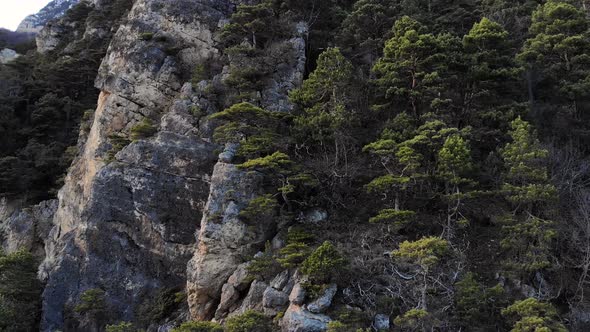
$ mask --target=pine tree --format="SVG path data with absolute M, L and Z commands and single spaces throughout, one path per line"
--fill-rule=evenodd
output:
M 300 132 L 300 136 L 310 138 L 312 143 L 319 143 L 325 154 L 333 156 L 333 164 L 338 165 L 341 159 L 346 158 L 348 138 L 350 134 L 350 130 L 354 123 L 356 115 L 352 107 L 353 71 L 353 65 L 341 53 L 338 48 L 330 48 L 320 55 L 317 63 L 317 67 L 304 82 L 302 87 L 291 92 L 290 96 L 291 100 L 303 108 L 303 113 L 295 119 L 295 125 Z
M 529 298 L 528 299 L 517 301 L 513 304 L 502 311 L 502 315 L 508 318 L 514 324 L 511 332 L 528 332 L 533 331 L 562 332 L 566 332 L 567 330 L 563 324 L 559 321 L 557 311 L 551 304 L 538 301 L 537 299 Z
M 230 143 L 234 143 L 239 144 L 238 155 L 247 159 L 268 155 L 278 150 L 286 148 L 288 144 L 288 138 L 284 134 L 291 116 L 285 113 L 268 111 L 245 102 L 236 104 L 221 112 L 212 115 L 208 118 L 223 123 L 215 129 L 213 137 L 216 141 L 223 144 Z
M 511 39 L 520 44 L 527 36 L 527 31 L 530 25 L 531 17 L 532 12 L 544 1 L 538 0 L 480 0 L 480 6 L 484 17 L 486 17 L 493 21 L 498 23 L 506 29 L 510 33 Z
M 339 43 L 346 46 L 345 51 L 351 53 L 354 60 L 366 62 L 372 66 L 375 60 L 383 50 L 385 38 L 392 27 L 397 7 L 396 1 L 392 0 L 358 0 L 354 5 L 352 10 L 347 17 L 342 23 L 342 31 L 339 36 Z
M 427 309 L 427 294 L 428 284 L 427 280 L 433 268 L 438 264 L 441 259 L 449 250 L 449 242 L 439 237 L 426 237 L 413 242 L 405 241 L 399 245 L 399 249 L 393 251 L 391 255 L 401 262 L 406 262 L 415 265 L 418 269 L 419 273 L 422 277 L 421 294 L 420 302 L 418 307 L 425 310 Z
M 370 153 L 383 167 L 386 174 L 372 180 L 365 188 L 367 192 L 379 195 L 388 202 L 394 201 L 388 207 L 379 211 L 377 215 L 370 219 L 370 222 L 387 222 L 392 223 L 396 230 L 401 229 L 414 218 L 415 212 L 403 208 L 412 188 L 418 181 L 422 157 L 413 147 L 402 144 L 414 136 L 415 130 L 413 120 L 406 113 L 402 113 L 390 121 L 384 130 L 379 140 L 371 143 L 364 147 L 363 151 Z
M 376 216 L 370 219 L 370 222 L 390 222 L 396 231 L 401 229 L 414 219 L 416 213 L 406 207 L 406 202 L 417 194 L 416 189 L 419 188 L 426 196 L 437 195 L 433 181 L 429 181 L 434 176 L 438 176 L 449 183 L 448 188 L 450 190 L 469 181 L 460 177 L 464 171 L 463 166 L 468 166 L 470 157 L 461 156 L 467 164 L 459 166 L 453 159 L 453 153 L 463 153 L 466 151 L 459 151 L 450 145 L 455 140 L 452 139 L 446 149 L 442 150 L 446 140 L 450 137 L 461 134 L 467 134 L 455 128 L 448 128 L 445 123 L 439 120 L 430 120 L 416 128 L 414 119 L 406 113 L 401 113 L 389 122 L 378 140 L 365 146 L 363 150 L 373 155 L 375 159 L 383 168 L 385 174 L 374 179 L 365 187 L 368 193 L 380 195 L 386 204 L 386 208 L 380 210 Z M 455 192 L 447 192 L 444 196 L 452 201 L 461 197 Z M 438 157 L 443 150 L 443 158 Z M 462 146 L 469 151 L 462 141 Z M 439 159 L 443 162 L 438 166 Z M 457 216 L 454 212 L 450 214 Z
M 456 311 L 463 326 L 475 330 L 479 327 L 486 328 L 490 328 L 496 324 L 500 317 L 500 309 L 503 305 L 505 295 L 505 291 L 501 284 L 488 288 L 477 281 L 474 273 L 468 272 L 460 281 L 455 284 L 455 299 Z
M 508 170 L 506 176 L 507 183 L 502 187 L 506 193 L 508 200 L 515 204 L 520 208 L 533 212 L 535 203 L 544 203 L 555 199 L 556 188 L 548 182 L 548 178 L 547 169 L 545 165 L 548 151 L 542 148 L 540 143 L 530 124 L 519 117 L 512 122 L 510 134 L 512 142 L 508 143 L 501 152 L 503 159 Z
M 255 49 L 263 46 L 268 42 L 285 31 L 279 20 L 279 12 L 276 7 L 273 0 L 265 0 L 255 4 L 240 4 L 235 12 L 230 19 L 230 23 L 224 26 L 221 37 L 225 44 L 229 46 L 233 46 L 241 44 L 244 40 L 248 41 L 251 47 Z
M 459 40 L 447 34 L 436 35 L 427 32 L 423 25 L 409 17 L 405 16 L 396 21 L 392 32 L 393 37 L 386 42 L 383 57 L 372 67 L 377 77 L 375 82 L 382 92 L 386 103 L 379 107 L 396 108 L 418 117 L 430 111 L 442 108 L 451 101 L 442 95 L 445 90 L 445 84 L 450 82 L 447 79 L 449 64 L 456 60 L 453 54 L 455 50 L 459 49 Z
M 443 197 L 447 204 L 447 229 L 451 238 L 455 227 L 458 223 L 465 224 L 468 222 L 461 212 L 461 207 L 466 196 L 463 187 L 472 182 L 470 179 L 466 178 L 466 173 L 472 169 L 471 153 L 467 143 L 460 135 L 455 134 L 448 137 L 438 154 L 438 164 L 437 175 L 444 181 L 444 190 Z
M 514 116 L 515 110 L 518 106 L 517 102 L 521 96 L 514 92 L 520 90 L 519 82 L 521 69 L 515 62 L 508 32 L 498 24 L 484 17 L 480 22 L 476 23 L 467 35 L 463 36 L 463 47 L 465 54 L 467 69 L 463 102 L 463 108 L 461 116 L 465 124 L 474 127 L 474 140 L 484 153 L 495 148 L 498 139 L 506 129 L 506 125 Z
M 29 252 L 21 251 L 6 255 L 0 248 L 0 331 L 31 331 L 37 328 L 35 325 L 39 315 L 39 310 L 42 287 L 37 278 L 37 265 L 33 256 Z
M 400 10 L 403 15 L 407 15 L 416 19 L 426 24 L 432 29 L 438 31 L 447 31 L 459 35 L 464 34 L 472 25 L 480 15 L 477 2 L 466 0 L 400 0 Z
M 525 275 L 551 266 L 550 258 L 551 244 L 556 235 L 552 222 L 539 216 L 540 210 L 556 197 L 556 188 L 549 182 L 545 162 L 548 152 L 542 148 L 529 123 L 518 118 L 511 123 L 512 128 L 510 135 L 512 139 L 501 152 L 508 170 L 506 176 L 507 183 L 502 187 L 507 199 L 516 207 L 510 216 L 505 217 L 504 237 L 500 244 L 508 253 L 509 257 L 505 263 L 508 269 L 521 275 Z
M 587 54 L 590 50 L 590 27 L 585 12 L 564 0 L 549 0 L 534 11 L 529 32 L 531 36 L 526 42 L 518 57 L 527 67 L 529 71 L 536 73 L 539 77 L 533 88 L 534 98 L 547 103 L 565 105 L 571 115 L 578 118 L 584 114 L 583 102 L 587 102 L 590 95 L 590 58 Z

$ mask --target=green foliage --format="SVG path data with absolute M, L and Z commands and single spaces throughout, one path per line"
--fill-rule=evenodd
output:
M 386 222 L 391 223 L 399 230 L 409 223 L 414 219 L 416 215 L 416 211 L 405 210 L 387 209 L 383 209 L 375 216 L 369 219 L 370 224 L 371 223 Z
M 295 119 L 295 123 L 303 136 L 311 138 L 313 141 L 324 144 L 334 144 L 334 152 L 338 153 L 339 146 L 344 144 L 346 133 L 351 127 L 356 116 L 351 107 L 351 97 L 353 85 L 353 66 L 341 53 L 338 48 L 329 48 L 319 56 L 316 68 L 304 82 L 302 87 L 291 92 L 290 99 L 304 108 L 304 113 Z
M 74 307 L 74 311 L 79 315 L 85 319 L 90 321 L 94 326 L 104 327 L 109 314 L 109 309 L 106 300 L 105 291 L 98 288 L 88 289 L 81 294 L 77 305 Z
M 278 203 L 276 199 L 271 194 L 267 194 L 255 198 L 249 202 L 247 207 L 240 211 L 239 216 L 244 219 L 251 223 L 255 222 L 258 220 L 266 220 L 274 216 L 276 211 L 278 207 Z
M 372 60 L 381 52 L 384 42 L 384 38 L 392 27 L 397 7 L 387 0 L 360 0 L 355 2 L 351 11 L 342 24 L 343 31 L 341 31 L 338 39 L 339 43 L 344 45 L 352 52 L 352 57 L 356 57 L 361 55 L 370 54 Z
M 437 264 L 443 255 L 447 253 L 449 249 L 449 242 L 438 237 L 426 237 L 413 242 L 405 241 L 399 245 L 399 249 L 393 251 L 392 255 L 399 260 L 408 262 L 415 265 L 419 266 L 422 270 L 427 272 L 430 268 Z
M 248 40 L 251 46 L 255 48 L 259 47 L 272 40 L 276 36 L 282 36 L 284 29 L 280 23 L 277 9 L 274 5 L 272 0 L 264 0 L 259 3 L 250 5 L 248 4 L 240 4 L 235 13 L 233 13 L 230 19 L 230 24 L 224 26 L 221 36 L 223 42 L 227 45 L 236 45 L 241 43 L 245 40 Z
M 460 131 L 456 128 L 450 128 L 441 120 L 430 120 L 416 128 L 412 119 L 407 113 L 401 113 L 389 122 L 383 131 L 380 139 L 365 146 L 363 150 L 378 158 L 386 174 L 374 179 L 364 187 L 368 193 L 380 195 L 386 206 L 368 221 L 373 222 L 389 221 L 393 223 L 394 231 L 399 231 L 413 220 L 416 213 L 406 208 L 407 202 L 418 193 L 416 189 L 424 190 L 429 195 L 440 195 L 433 188 L 428 186 L 434 174 L 443 181 L 445 185 L 443 199 L 447 201 L 447 209 L 448 221 L 463 219 L 459 210 L 463 196 L 459 189 L 460 185 L 472 182 L 464 177 L 467 171 L 471 170 L 471 157 L 469 148 L 462 136 L 468 134 L 468 128 Z
M 514 217 L 506 219 L 503 228 L 504 237 L 501 242 L 502 248 L 508 252 L 510 256 L 504 263 L 506 268 L 514 272 L 518 275 L 526 275 L 533 272 L 551 267 L 551 251 L 553 242 L 558 234 L 554 228 L 554 223 L 531 215 L 527 215 L 519 218 Z
M 105 160 L 108 164 L 109 163 L 115 160 L 115 157 L 118 152 L 131 143 L 131 141 L 125 137 L 119 135 L 113 134 L 108 137 L 111 147 L 107 153 L 107 155 Z
M 503 136 L 507 122 L 513 118 L 515 113 L 519 112 L 522 96 L 517 93 L 520 89 L 519 82 L 522 70 L 516 63 L 508 33 L 501 25 L 486 18 L 482 18 L 480 22 L 474 24 L 472 29 L 463 38 L 463 50 L 465 54 L 466 72 L 465 92 L 463 98 L 463 106 L 462 115 L 474 129 L 473 136 L 476 147 L 487 152 L 495 149 L 498 139 Z
M 526 42 L 518 58 L 529 67 L 540 71 L 542 76 L 540 84 L 543 88 L 539 93 L 541 98 L 554 98 L 556 93 L 572 103 L 571 111 L 576 117 L 580 111 L 576 99 L 590 96 L 590 81 L 588 77 L 590 73 L 590 58 L 586 55 L 590 48 L 590 31 L 586 13 L 569 2 L 560 0 L 550 0 L 537 8 L 532 16 L 532 23 L 529 29 L 531 37 Z M 542 96 L 549 91 L 551 91 L 551 96 Z
M 405 16 L 396 21 L 392 33 L 393 37 L 385 43 L 384 56 L 374 65 L 373 70 L 377 76 L 376 84 L 382 89 L 386 103 L 381 108 L 395 105 L 417 117 L 428 112 L 432 108 L 438 108 L 449 101 L 445 99 L 441 99 L 441 95 L 445 88 L 444 80 L 448 67 L 452 60 L 452 51 L 459 47 L 459 42 L 452 36 L 443 34 L 435 35 L 428 33 L 423 25 L 409 17 Z
M 277 272 L 279 264 L 275 258 L 273 254 L 271 245 L 268 241 L 265 245 L 265 250 L 262 255 L 258 255 L 252 259 L 247 267 L 248 275 L 248 279 L 252 280 L 256 279 L 261 280 L 267 280 L 275 276 Z
M 448 231 L 452 233 L 456 224 L 465 224 L 466 220 L 461 210 L 464 198 L 467 196 L 463 191 L 465 185 L 473 182 L 464 176 L 473 168 L 471 157 L 471 152 L 467 143 L 459 134 L 453 134 L 447 138 L 438 153 L 438 158 L 437 175 L 444 183 L 444 189 L 443 198 L 447 203 L 447 225 Z
M 131 139 L 134 141 L 147 138 L 152 136 L 157 133 L 157 129 L 151 120 L 145 117 L 142 121 L 131 128 L 130 135 Z
M 507 195 L 507 199 L 516 204 L 521 204 L 529 206 L 535 203 L 549 202 L 555 199 L 556 195 L 556 188 L 548 182 L 546 163 L 548 151 L 542 147 L 533 130 L 531 124 L 518 118 L 511 123 L 512 130 L 509 132 L 513 142 L 507 144 L 501 152 L 508 170 L 506 177 L 508 182 L 503 187 Z
M 368 184 L 365 187 L 368 193 L 381 193 L 397 187 L 401 190 L 404 190 L 411 185 L 411 178 L 407 176 L 396 176 L 388 174 L 374 179 Z
M 261 332 L 273 332 L 273 327 L 271 321 L 261 313 L 252 310 L 248 310 L 244 314 L 232 317 L 227 320 L 225 327 L 225 332 L 250 332 L 254 331 Z
M 443 146 L 439 151 L 438 156 L 438 167 L 439 175 L 445 177 L 448 182 L 455 184 L 461 181 L 461 176 L 472 168 L 470 150 L 467 144 L 460 135 L 455 134 L 448 137 Z
M 216 128 L 214 134 L 214 139 L 220 143 L 240 143 L 238 154 L 243 157 L 248 158 L 252 158 L 271 153 L 286 146 L 287 142 L 284 135 L 281 135 L 281 131 L 283 131 L 289 118 L 289 114 L 278 112 L 273 112 L 265 110 L 245 102 L 233 105 L 229 108 L 221 112 L 211 115 L 209 119 L 223 122 L 224 124 Z
M 0 249 L 0 331 L 32 331 L 37 328 L 36 323 L 39 318 L 40 310 L 40 298 L 42 289 L 40 283 L 37 279 L 37 263 L 33 257 L 29 252 L 23 250 L 7 255 Z
M 412 309 L 395 318 L 394 323 L 395 325 L 400 327 L 404 331 L 411 331 L 422 330 L 426 331 L 428 327 L 432 325 L 432 318 L 431 314 L 427 311 L 423 309 Z
M 154 35 L 154 33 L 150 32 L 145 32 L 140 34 L 139 38 L 144 41 L 149 41 L 153 39 Z
M 344 324 L 341 322 L 337 321 L 333 321 L 328 324 L 328 332 L 339 332 L 348 331 L 348 327 Z
M 557 312 L 551 304 L 538 301 L 537 299 L 529 298 L 528 299 L 517 301 L 513 304 L 502 311 L 502 315 L 508 319 L 514 324 L 511 332 L 548 332 L 552 331 L 557 332 L 565 332 L 567 330 L 563 324 L 559 322 Z
M 463 326 L 473 328 L 477 326 L 492 326 L 498 321 L 501 307 L 503 303 L 504 293 L 504 288 L 499 284 L 493 287 L 489 288 L 484 287 L 475 279 L 475 275 L 469 271 L 455 286 L 455 297 L 456 311 Z
M 111 325 L 107 325 L 106 328 L 106 332 L 138 332 L 142 331 L 134 327 L 132 323 L 128 322 L 122 322 L 117 324 Z
M 287 241 L 286 246 L 279 251 L 280 258 L 276 260 L 285 268 L 290 268 L 295 267 L 302 263 L 308 256 L 311 252 L 311 249 L 308 244 L 313 241 L 314 237 L 313 235 L 298 227 L 293 227 L 289 229 L 287 236 Z
M 311 252 L 311 248 L 305 243 L 296 242 L 294 243 L 290 243 L 280 250 L 281 257 L 277 260 L 281 265 L 286 268 L 290 268 L 295 267 L 304 261 Z
M 557 190 L 548 180 L 547 169 L 545 164 L 548 151 L 542 148 L 529 123 L 518 118 L 511 123 L 512 128 L 510 135 L 512 139 L 501 152 L 508 170 L 506 177 L 508 182 L 503 186 L 507 199 L 518 207 L 516 212 L 522 211 L 521 215 L 517 214 L 505 218 L 504 235 L 501 245 L 508 253 L 510 257 L 505 263 L 508 268 L 518 274 L 526 274 L 552 266 L 550 260 L 552 243 L 557 234 L 553 228 L 553 222 L 541 218 L 535 215 L 539 206 L 555 199 Z
M 267 74 L 263 69 L 256 66 L 251 66 L 242 65 L 238 66 L 233 66 L 230 68 L 230 72 L 224 83 L 229 87 L 238 91 L 237 99 L 242 101 L 257 100 L 256 91 L 261 90 L 264 86 L 264 79 Z
M 224 332 L 223 328 L 218 323 L 210 322 L 187 322 L 172 330 L 172 332 Z
M 206 63 L 200 63 L 194 69 L 191 81 L 193 85 L 197 85 L 200 82 L 207 79 L 209 76 L 208 74 L 209 70 Z
M 240 168 L 247 169 L 253 169 L 265 172 L 282 173 L 287 171 L 293 164 L 289 156 L 284 153 L 280 152 L 276 152 L 272 154 L 264 157 L 249 160 L 239 166 Z
M 507 144 L 501 152 L 507 167 L 508 167 L 507 180 L 516 185 L 522 185 L 532 183 L 543 183 L 547 181 L 547 171 L 545 164 L 548 153 L 547 149 L 543 149 L 531 125 L 519 117 L 512 122 L 510 134 L 512 142 Z M 536 200 L 534 196 L 529 200 Z
M 180 301 L 184 300 L 181 292 L 180 295 L 177 288 L 165 288 L 158 291 L 157 295 L 145 299 L 138 309 L 138 315 L 141 321 L 146 324 L 150 324 L 154 322 L 159 322 L 168 317 L 179 307 Z
M 102 6 L 94 7 L 82 2 L 66 12 L 59 26 L 60 31 L 59 42 L 53 51 L 44 53 L 30 52 L 7 65 L 0 65 L 0 135 L 3 139 L 0 145 L 0 195 L 27 199 L 34 202 L 53 198 L 62 184 L 61 180 L 70 164 L 66 154 L 66 148 L 76 145 L 79 135 L 80 124 L 85 110 L 96 108 L 99 90 L 94 87 L 95 78 L 112 36 L 117 29 L 113 29 L 123 17 L 132 4 L 130 0 L 112 0 Z M 99 29 L 105 33 L 85 35 L 85 29 L 92 30 Z
M 345 260 L 331 242 L 325 241 L 322 245 L 315 250 L 310 256 L 305 259 L 301 266 L 301 272 L 309 276 L 312 281 L 317 282 L 326 282 L 333 278 L 336 274 L 345 264 Z

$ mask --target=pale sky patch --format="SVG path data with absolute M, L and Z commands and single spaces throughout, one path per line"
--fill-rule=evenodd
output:
M 14 31 L 22 20 L 28 15 L 37 13 L 41 9 L 51 1 L 49 0 L 0 0 L 0 27 Z

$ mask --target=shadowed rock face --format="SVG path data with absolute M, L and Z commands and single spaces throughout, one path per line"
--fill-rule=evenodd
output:
M 209 178 L 217 158 L 214 152 L 218 147 L 205 139 L 189 115 L 192 91 L 179 94 L 188 69 L 205 59 L 216 55 L 212 30 L 235 7 L 226 1 L 151 0 L 137 0 L 125 24 L 119 28 L 103 61 L 96 84 L 102 90 L 92 127 L 80 155 L 68 173 L 65 185 L 59 193 L 59 205 L 50 239 L 46 247 L 47 255 L 39 274 L 48 282 L 43 297 L 42 330 L 82 329 L 86 327 L 69 325 L 68 316 L 84 291 L 91 288 L 102 288 L 105 292 L 112 320 L 134 320 L 136 306 L 154 294 L 157 289 L 184 285 L 187 264 L 195 249 L 195 236 L 209 192 Z M 147 117 L 159 128 L 156 135 L 133 142 L 116 154 L 114 160 L 107 162 L 109 153 L 113 148 L 112 136 L 129 137 L 131 129 Z M 147 32 L 163 35 L 158 42 L 143 40 L 140 35 Z M 174 55 L 167 49 L 171 44 L 176 48 Z

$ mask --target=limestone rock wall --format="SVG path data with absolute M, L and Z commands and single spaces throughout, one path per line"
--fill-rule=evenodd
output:
M 182 83 L 199 61 L 217 54 L 211 33 L 233 8 L 231 3 L 222 1 L 156 0 L 137 0 L 126 21 L 114 36 L 100 70 L 96 85 L 102 90 L 92 126 L 79 157 L 74 163 L 59 194 L 59 205 L 46 249 L 47 255 L 39 274 L 47 283 L 43 298 L 42 331 L 53 331 L 57 329 L 84 330 L 84 326 L 71 325 L 71 309 L 85 290 L 97 287 L 105 291 L 112 321 L 135 320 L 135 308 L 160 288 L 184 285 L 186 266 L 195 248 L 195 236 L 209 192 L 209 178 L 216 160 L 215 145 L 204 138 L 189 114 L 193 96 L 190 87 L 181 93 Z M 130 137 L 131 129 L 146 118 L 153 122 L 157 132 L 154 136 L 134 141 Z M 119 152 L 115 151 L 114 137 L 133 141 Z M 141 36 L 146 33 L 158 34 L 164 37 L 148 40 Z
M 22 202 L 10 202 L 5 198 L 0 201 L 0 242 L 2 250 L 7 253 L 11 253 L 20 250 L 27 250 L 33 253 L 36 257 L 43 258 L 45 255 L 44 248 L 45 242 L 53 225 L 53 218 L 57 208 L 57 200 L 45 201 L 33 206 L 22 207 Z
M 235 147 L 228 146 L 225 152 L 211 140 L 212 129 L 205 116 L 218 111 L 229 103 L 223 95 L 210 96 L 207 87 L 223 88 L 224 72 L 197 84 L 188 83 L 196 65 L 209 61 L 227 64 L 228 59 L 218 47 L 217 34 L 241 0 L 136 0 L 127 17 L 114 35 L 99 70 L 96 85 L 101 91 L 90 130 L 80 135 L 80 153 L 69 170 L 64 186 L 60 191 L 51 230 L 43 240 L 45 257 L 38 274 L 45 283 L 41 331 L 91 331 L 96 324 L 86 319 L 78 319 L 73 309 L 86 290 L 98 288 L 105 292 L 109 321 L 137 321 L 137 307 L 152 300 L 159 290 L 170 288 L 186 288 L 191 319 L 221 318 L 253 308 L 263 309 L 263 298 L 274 306 L 268 312 L 276 312 L 278 307 L 286 307 L 287 290 L 277 290 L 262 282 L 244 283 L 226 308 L 220 306 L 226 285 L 265 244 L 277 234 L 276 219 L 253 227 L 240 220 L 239 212 L 261 192 L 262 175 L 243 171 L 231 162 Z M 268 46 L 276 50 L 275 69 L 260 93 L 260 106 L 279 111 L 291 111 L 287 93 L 302 83 L 305 64 L 305 25 L 298 24 L 292 37 Z M 72 28 L 64 21 L 43 30 L 38 37 L 41 52 L 52 50 Z M 135 136 L 136 127 L 147 124 L 151 127 L 148 135 Z M 101 28 L 87 27 L 79 38 L 101 33 Z M 109 0 L 98 0 L 91 4 L 98 7 L 107 4 Z M 195 115 L 195 108 L 206 114 Z

